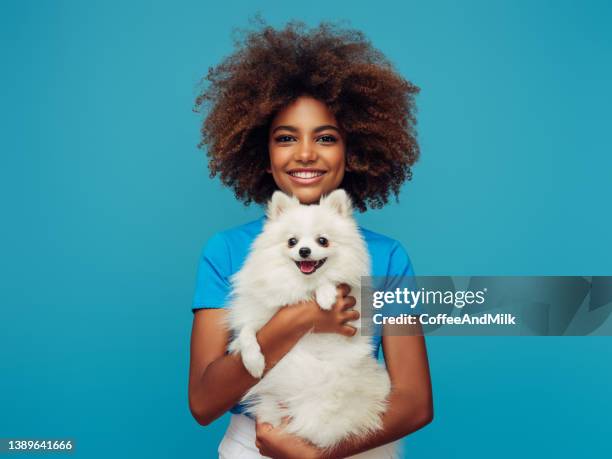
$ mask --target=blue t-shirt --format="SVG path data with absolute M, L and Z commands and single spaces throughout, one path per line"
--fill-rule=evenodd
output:
M 249 252 L 252 242 L 262 232 L 265 216 L 246 224 L 217 233 L 210 238 L 203 249 L 198 266 L 196 287 L 192 304 L 192 312 L 204 308 L 223 308 L 227 306 L 227 302 L 231 289 L 230 277 L 240 270 Z M 408 255 L 402 245 L 397 241 L 375 232 L 358 227 L 365 240 L 371 260 L 371 276 L 400 277 L 414 277 L 412 265 Z M 382 338 L 380 333 L 375 333 L 372 337 L 374 358 L 378 358 Z M 243 409 L 242 405 L 236 405 L 230 411 L 234 413 L 241 413 Z

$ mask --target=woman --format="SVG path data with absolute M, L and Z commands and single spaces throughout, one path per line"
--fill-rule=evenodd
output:
M 247 34 L 234 53 L 207 74 L 209 85 L 196 100 L 196 108 L 210 108 L 202 128 L 202 146 L 208 148 L 210 170 L 244 202 L 265 203 L 276 188 L 295 196 L 304 204 L 318 203 L 320 196 L 340 187 L 346 189 L 358 210 L 385 205 L 390 194 L 398 195 L 401 184 L 412 175 L 410 167 L 419 155 L 414 130 L 414 96 L 419 89 L 398 75 L 387 61 L 358 31 L 344 30 L 325 24 L 311 30 L 292 22 L 280 31 L 265 26 Z M 225 354 L 229 336 L 222 325 L 231 275 L 239 270 L 252 241 L 262 229 L 263 219 L 213 235 L 202 252 L 195 295 L 189 382 L 189 406 L 197 422 L 206 426 L 228 410 L 233 413 L 230 426 L 219 448 L 220 457 L 321 458 L 346 457 L 401 438 L 429 423 L 433 415 L 430 377 L 423 336 L 392 336 L 386 332 L 373 338 L 375 356 L 381 344 L 393 388 L 383 420 L 383 429 L 368 437 L 347 440 L 331 453 L 325 453 L 303 440 L 282 432 L 282 428 L 258 423 L 243 413 L 243 407 L 237 404 L 249 388 L 259 382 L 246 371 L 239 355 Z M 307 331 L 352 335 L 357 331 L 347 323 L 360 317 L 351 307 L 356 303 L 347 286 L 339 285 L 336 305 L 329 311 L 322 311 L 314 301 L 285 306 L 256 334 L 269 371 Z M 414 276 L 408 255 L 397 241 L 361 228 L 372 260 L 372 275 Z

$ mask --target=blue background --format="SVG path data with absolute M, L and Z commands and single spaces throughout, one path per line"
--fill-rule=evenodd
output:
M 359 217 L 362 225 L 400 240 L 410 252 L 417 275 L 611 275 L 612 118 L 611 3 L 606 1 L 521 1 L 417 2 L 265 2 L 154 2 L 4 1 L 0 7 L 1 63 L 1 202 L 0 437 L 70 437 L 77 441 L 78 457 L 213 457 L 228 417 L 202 428 L 191 417 L 186 399 L 192 296 L 199 253 L 206 239 L 215 232 L 261 215 L 258 207 L 244 208 L 218 182 L 209 180 L 203 153 L 197 149 L 199 116 L 191 112 L 199 78 L 231 50 L 231 28 L 244 25 L 258 9 L 275 26 L 297 17 L 312 25 L 321 20 L 347 19 L 366 34 L 422 92 L 418 97 L 421 158 L 398 203 Z M 406 457 L 594 457 L 609 449 L 612 360 L 612 339 L 604 337 L 548 338 L 428 338 L 437 416 L 432 424 L 406 439 Z

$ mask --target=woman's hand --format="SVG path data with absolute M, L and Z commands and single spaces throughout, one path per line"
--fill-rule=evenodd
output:
M 356 332 L 356 328 L 346 323 L 360 318 L 359 312 L 351 309 L 356 303 L 354 296 L 349 296 L 350 288 L 347 284 L 340 284 L 337 288 L 337 300 L 330 310 L 324 310 L 313 300 L 297 304 L 297 307 L 302 309 L 304 316 L 312 331 L 316 333 L 338 333 L 347 336 L 353 336 Z
M 256 445 L 261 455 L 275 459 L 319 459 L 322 455 L 322 450 L 303 439 L 297 436 L 283 432 L 283 428 L 289 423 L 289 418 L 286 416 L 278 427 L 274 427 L 270 424 L 266 423 L 256 422 Z

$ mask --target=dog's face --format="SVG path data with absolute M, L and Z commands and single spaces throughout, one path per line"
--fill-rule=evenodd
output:
M 289 256 L 295 263 L 298 268 L 303 274 L 308 275 L 312 274 L 318 270 L 326 262 L 328 257 L 331 253 L 329 236 L 325 233 L 320 233 L 316 234 L 296 234 L 291 236 L 287 242 Z
M 354 228 L 351 217 L 352 211 L 349 197 L 344 190 L 337 190 L 322 198 L 319 205 L 301 205 L 297 199 L 288 196 L 281 192 L 275 192 L 268 207 L 268 217 L 274 224 L 274 244 L 282 245 L 281 249 L 288 262 L 303 275 L 310 276 L 332 264 L 336 261 L 339 249 L 347 239 L 347 232 Z

